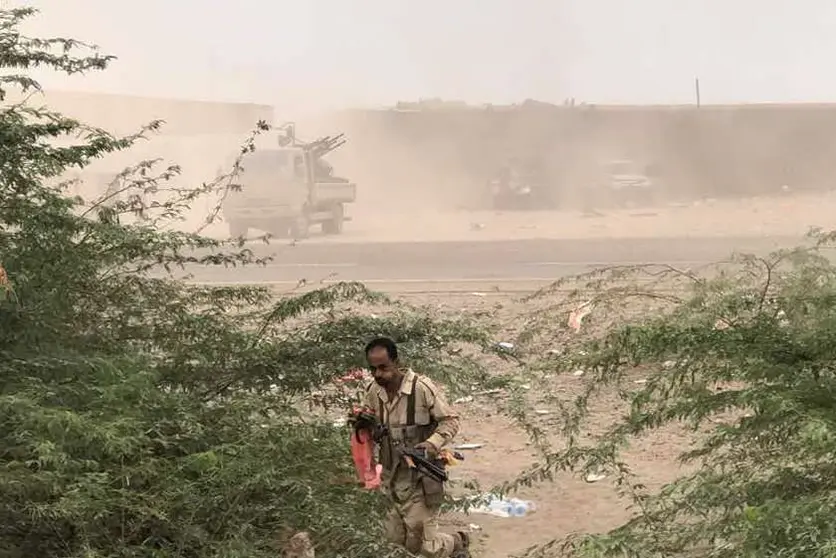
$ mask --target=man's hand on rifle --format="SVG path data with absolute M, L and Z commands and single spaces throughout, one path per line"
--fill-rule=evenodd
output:
M 439 449 L 434 445 L 430 442 L 426 441 L 420 443 L 415 446 L 415 449 L 419 450 L 423 450 L 426 454 L 428 458 L 432 459 L 437 458 L 439 453 Z

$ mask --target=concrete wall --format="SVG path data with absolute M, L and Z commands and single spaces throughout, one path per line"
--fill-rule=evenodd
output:
M 228 103 L 156 98 L 67 91 L 48 91 L 44 94 L 32 97 L 29 103 L 46 105 L 52 110 L 60 112 L 84 122 L 120 134 L 130 133 L 153 120 L 164 120 L 163 133 L 180 136 L 214 134 L 247 133 L 254 129 L 258 120 L 273 121 L 273 106 L 244 103 Z
M 360 185 L 358 205 L 373 207 L 389 203 L 445 209 L 456 207 L 483 207 L 487 204 L 484 182 L 510 155 L 538 157 L 553 179 L 553 187 L 567 199 L 588 180 L 597 164 L 606 160 L 628 158 L 653 167 L 670 198 L 763 194 L 779 191 L 785 184 L 794 190 L 833 189 L 836 175 L 836 105 L 673 106 L 559 106 L 528 102 L 519 106 L 476 108 L 443 105 L 409 110 L 353 110 L 319 119 L 315 124 L 299 122 L 299 137 L 312 139 L 319 133 L 347 132 L 349 143 L 329 157 L 339 174 L 350 178 Z M 184 166 L 184 180 L 191 182 L 211 179 L 217 169 L 225 166 L 258 120 L 276 121 L 272 106 L 239 103 L 221 103 L 56 91 L 50 91 L 40 101 L 68 115 L 119 134 L 131 133 L 154 118 L 167 121 L 161 134 L 127 152 L 111 156 L 95 164 L 96 172 L 115 172 L 141 159 L 156 157 Z
M 670 197 L 683 197 L 763 194 L 780 190 L 785 184 L 793 189 L 832 189 L 836 184 L 836 105 L 764 105 L 683 107 L 659 107 L 557 106 L 538 103 L 513 107 L 404 110 L 351 111 L 340 114 L 340 122 L 352 141 L 346 146 L 356 161 L 366 161 L 386 152 L 405 177 L 429 196 L 446 197 L 456 205 L 468 205 L 468 199 L 478 198 L 482 182 L 507 156 L 536 155 L 557 179 L 555 187 L 568 193 L 585 181 L 596 162 L 625 158 L 653 166 Z M 393 173 L 382 173 L 366 165 L 356 170 L 378 188 L 391 191 Z M 456 191 L 449 184 L 426 186 L 443 182 L 446 175 L 461 184 Z

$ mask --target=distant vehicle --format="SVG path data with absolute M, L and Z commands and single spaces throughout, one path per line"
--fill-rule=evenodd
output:
M 611 160 L 601 165 L 597 182 L 587 189 L 587 206 L 613 205 L 622 207 L 637 206 L 649 206 L 654 204 L 658 196 L 657 186 L 641 167 L 632 160 Z
M 309 143 L 297 142 L 293 124 L 285 125 L 286 135 L 280 136 L 278 149 L 258 149 L 244 156 L 242 163 L 243 170 L 240 177 L 241 191 L 229 193 L 222 206 L 222 213 L 229 225 L 232 237 L 246 236 L 250 228 L 262 230 L 280 237 L 308 238 L 311 226 L 320 224 L 325 234 L 340 234 L 347 219 L 345 205 L 356 201 L 356 185 L 343 178 L 334 176 L 332 166 L 322 158 L 345 143 L 344 134 L 324 137 Z
M 549 208 L 551 201 L 547 195 L 545 178 L 536 169 L 533 164 L 525 165 L 516 160 L 512 161 L 500 169 L 495 174 L 488 182 L 494 210 L 532 210 Z

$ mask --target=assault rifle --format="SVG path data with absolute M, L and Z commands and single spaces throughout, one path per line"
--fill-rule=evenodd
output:
M 424 449 L 401 449 L 400 452 L 410 469 L 414 469 L 421 474 L 427 475 L 442 483 L 448 481 L 449 476 L 446 470 L 446 466 L 455 464 L 456 462 L 464 460 L 464 456 L 458 452 L 452 453 L 445 450 L 436 458 L 430 458 Z

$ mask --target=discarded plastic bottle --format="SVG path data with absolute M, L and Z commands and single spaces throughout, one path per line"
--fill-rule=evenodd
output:
M 510 517 L 510 511 L 511 511 L 509 503 L 507 501 L 500 499 L 492 499 L 489 503 L 487 507 L 490 514 L 500 517 Z
M 522 517 L 527 515 L 535 510 L 535 506 L 533 502 L 514 498 L 509 500 L 504 499 L 492 498 L 486 506 L 477 511 L 504 518 L 513 517 Z
M 515 498 L 508 501 L 509 513 L 510 517 L 522 517 L 535 510 L 535 506 L 533 502 L 521 500 Z

